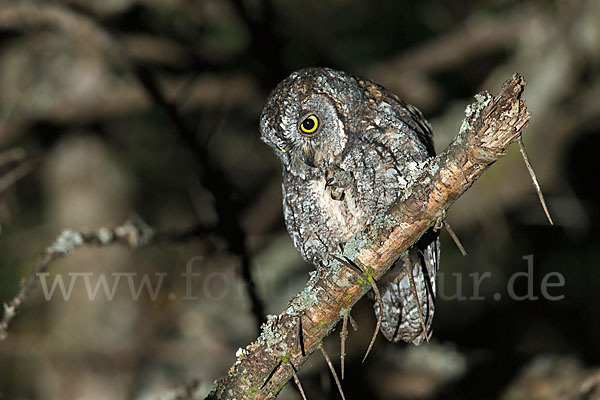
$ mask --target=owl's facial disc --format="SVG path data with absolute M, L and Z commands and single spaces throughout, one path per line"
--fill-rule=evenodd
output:
M 347 142 L 348 134 L 345 127 L 350 126 L 348 110 L 353 108 L 356 101 L 353 94 L 357 90 L 351 85 L 356 85 L 354 79 L 335 71 L 321 68 L 303 70 L 292 74 L 278 85 L 271 94 L 261 117 L 261 139 L 272 147 L 285 169 L 291 172 L 322 174 L 330 164 L 335 163 L 344 150 Z
M 343 122 L 341 120 L 335 104 L 330 98 L 320 93 L 307 93 L 308 94 L 299 104 L 293 114 L 296 118 L 293 134 L 289 136 L 294 148 L 292 155 L 298 158 L 309 167 L 324 170 L 329 164 L 335 160 L 335 156 L 343 151 L 346 142 Z

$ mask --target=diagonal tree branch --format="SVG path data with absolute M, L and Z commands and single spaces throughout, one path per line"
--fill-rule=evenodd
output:
M 519 138 L 530 117 L 521 96 L 526 83 L 520 75 L 516 74 L 502 86 L 499 96 L 493 97 L 487 92 L 475 96 L 477 101 L 467 107 L 465 119 L 456 138 L 441 154 L 412 169 L 411 183 L 403 198 L 375 220 L 365 231 L 355 236 L 327 260 L 325 267 L 313 273 L 304 290 L 294 297 L 285 311 L 277 316 L 270 316 L 257 340 L 238 352 L 238 358 L 226 377 L 219 382 L 207 399 L 263 399 L 275 397 L 293 375 L 294 367 L 299 368 L 334 328 L 338 322 L 371 287 L 370 283 L 339 261 L 345 259 L 367 267 L 367 278 L 377 280 L 385 274 L 394 261 L 430 227 L 444 218 L 446 210 L 461 196 L 488 167 L 505 154 L 505 148 Z M 301 318 L 302 322 L 305 356 L 301 350 L 298 329 Z

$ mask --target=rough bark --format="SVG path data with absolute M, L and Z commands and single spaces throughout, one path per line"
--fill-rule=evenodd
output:
M 384 275 L 395 260 L 431 226 L 443 220 L 446 211 L 474 182 L 488 167 L 505 154 L 505 149 L 520 136 L 531 117 L 520 97 L 526 84 L 521 75 L 515 74 L 502 87 L 499 95 L 495 97 L 486 92 L 475 96 L 477 101 L 466 108 L 466 116 L 458 134 L 451 144 L 439 155 L 418 166 L 411 179 L 412 183 L 403 198 L 382 215 L 363 232 L 355 236 L 325 262 L 319 272 L 313 272 L 304 290 L 294 297 L 286 310 L 277 316 L 270 316 L 257 340 L 238 352 L 236 361 L 225 378 L 218 382 L 208 399 L 259 399 L 274 398 L 293 375 L 294 368 L 298 369 L 334 328 L 338 322 L 371 287 L 369 280 L 377 280 Z M 362 275 L 337 260 L 345 258 L 367 269 Z M 303 329 L 304 347 L 300 345 L 299 327 Z

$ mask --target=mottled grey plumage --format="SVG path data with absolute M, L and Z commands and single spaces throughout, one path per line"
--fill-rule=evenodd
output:
M 273 90 L 261 116 L 260 127 L 262 140 L 273 148 L 283 165 L 283 197 L 285 222 L 295 246 L 306 260 L 318 267 L 328 254 L 367 226 L 376 215 L 383 212 L 402 195 L 410 179 L 410 173 L 434 153 L 431 138 L 431 129 L 419 111 L 371 81 L 326 68 L 310 68 L 293 73 Z M 435 281 L 439 258 L 439 239 L 436 233 L 429 231 L 408 251 L 416 288 L 416 296 L 412 293 L 410 281 L 403 262 L 399 260 L 379 283 L 383 304 L 383 311 L 375 302 L 375 313 L 382 313 L 381 331 L 388 340 L 420 343 L 425 337 L 420 320 L 417 301 L 429 332 L 434 311 Z

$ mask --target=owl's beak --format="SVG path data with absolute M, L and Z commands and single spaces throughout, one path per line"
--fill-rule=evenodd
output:
M 314 164 L 314 158 L 311 156 L 301 156 L 301 160 L 308 166 L 312 168 L 316 168 L 316 166 Z
M 303 146 L 301 151 L 300 158 L 306 165 L 312 168 L 316 168 L 315 162 L 315 153 L 313 149 L 311 147 L 307 146 Z

